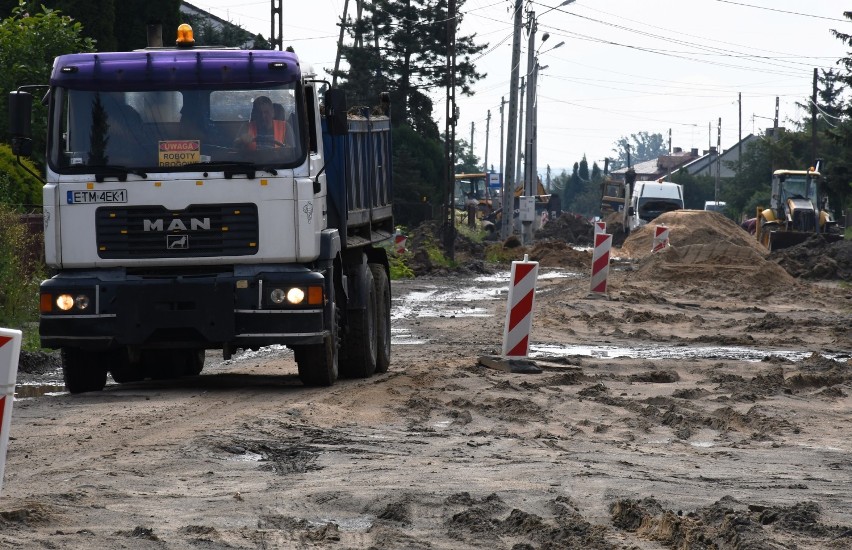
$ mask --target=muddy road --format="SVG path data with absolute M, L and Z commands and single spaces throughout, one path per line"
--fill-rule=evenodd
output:
M 641 264 L 615 263 L 608 300 L 588 296 L 589 277 L 581 270 L 543 268 L 537 289 L 532 351 L 542 374 L 510 374 L 477 365 L 479 356 L 500 353 L 508 274 L 430 277 L 395 282 L 393 289 L 393 360 L 389 373 L 365 380 L 343 380 L 330 389 L 305 388 L 298 380 L 292 354 L 284 348 L 244 354 L 226 363 L 211 355 L 202 375 L 170 383 L 109 384 L 103 392 L 77 395 L 55 393 L 16 400 L 0 512 L 0 548 L 492 548 L 852 548 L 852 397 L 851 291 L 840 284 L 790 282 L 774 288 L 767 274 L 732 273 L 709 282 L 695 276 L 682 284 L 659 284 L 659 277 L 644 277 Z M 24 377 L 49 390 L 60 374 L 50 371 Z

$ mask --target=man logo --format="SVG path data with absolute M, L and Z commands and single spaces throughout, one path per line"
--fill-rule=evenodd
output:
M 170 221 L 168 227 L 165 227 L 163 219 L 156 219 L 152 220 L 146 219 L 143 220 L 143 232 L 150 232 L 155 231 L 159 232 L 188 231 L 207 231 L 211 230 L 211 222 L 210 218 L 191 218 L 189 221 L 189 228 L 183 220 L 175 218 Z
M 188 238 L 189 240 L 189 235 L 167 235 L 167 249 L 171 250 L 174 249 L 188 249 L 189 245 Z

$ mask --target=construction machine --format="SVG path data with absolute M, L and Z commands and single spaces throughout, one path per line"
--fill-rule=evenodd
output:
M 773 173 L 769 208 L 757 207 L 755 233 L 758 240 L 771 251 L 790 247 L 805 241 L 814 234 L 822 234 L 827 240 L 835 241 L 843 238 L 829 209 L 827 196 L 820 194 L 821 175 L 818 169 L 800 170 L 780 169 Z

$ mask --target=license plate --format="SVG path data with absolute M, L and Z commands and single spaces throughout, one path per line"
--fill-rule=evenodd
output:
M 127 190 L 122 189 L 120 190 L 109 190 L 99 191 L 87 190 L 67 191 L 67 204 L 86 204 L 109 203 L 127 203 Z

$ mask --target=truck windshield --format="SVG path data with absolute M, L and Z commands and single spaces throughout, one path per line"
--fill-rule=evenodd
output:
M 816 187 L 814 178 L 802 175 L 788 175 L 784 181 L 782 188 L 782 200 L 785 201 L 790 198 L 803 198 L 811 200 L 812 203 L 816 204 Z
M 58 173 L 96 173 L 115 168 L 147 172 L 215 170 L 217 165 L 243 164 L 274 168 L 298 165 L 304 159 L 305 151 L 299 94 L 294 84 L 271 88 L 228 90 L 183 89 L 144 91 L 87 91 L 59 88 L 54 90 L 53 121 L 49 146 L 49 163 Z
M 666 212 L 677 210 L 683 208 L 683 203 L 679 199 L 652 197 L 641 197 L 638 202 L 638 208 L 637 213 L 640 219 L 649 222 Z

